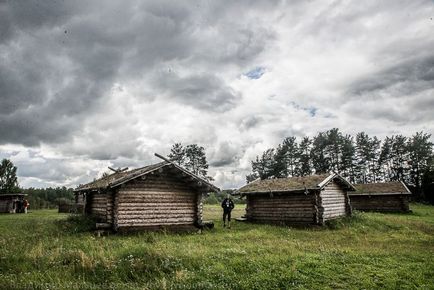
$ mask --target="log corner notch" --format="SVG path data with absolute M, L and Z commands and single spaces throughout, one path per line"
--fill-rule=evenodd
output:
M 112 230 L 117 231 L 144 230 L 153 230 L 164 229 L 176 231 L 184 229 L 189 230 L 200 228 L 203 224 L 203 194 L 210 192 L 217 192 L 221 190 L 202 178 L 177 165 L 163 157 L 155 155 L 165 161 L 132 170 L 116 170 L 111 174 L 79 187 L 74 191 L 78 194 L 84 194 L 88 210 L 86 214 L 97 216 L 99 227 L 109 224 Z

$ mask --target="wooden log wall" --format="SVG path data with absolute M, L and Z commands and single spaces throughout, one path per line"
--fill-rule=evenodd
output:
M 106 202 L 106 222 L 112 224 L 113 222 L 113 200 L 114 192 L 111 191 L 107 193 Z
M 251 221 L 282 224 L 310 224 L 315 223 L 315 209 L 314 207 L 315 199 L 314 195 L 296 194 L 289 193 L 291 194 L 284 194 L 280 195 L 274 194 L 272 196 L 268 195 L 248 195 L 247 199 L 246 218 Z
M 14 200 L 12 199 L 0 199 L 0 213 L 9 213 L 13 211 L 14 205 Z
M 123 228 L 154 228 L 160 226 L 192 226 L 196 224 L 201 217 L 199 196 L 198 192 L 182 179 L 164 171 L 148 175 L 143 178 L 138 178 L 123 185 L 116 194 L 114 198 L 114 227 L 117 231 Z
M 94 193 L 89 196 L 90 198 L 90 206 L 89 204 L 90 212 L 91 214 L 96 217 L 102 222 L 106 222 L 107 220 L 107 203 L 109 196 L 108 194 Z
M 409 199 L 408 195 L 350 195 L 351 204 L 354 209 L 364 211 L 389 212 L 409 212 Z
M 320 204 L 320 214 L 322 218 L 321 222 L 323 222 L 332 219 L 338 218 L 349 214 L 349 205 L 345 190 L 338 184 L 333 181 L 326 185 L 320 194 L 321 201 Z

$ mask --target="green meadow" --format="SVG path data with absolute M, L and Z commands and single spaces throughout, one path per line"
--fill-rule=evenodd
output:
M 220 209 L 216 206 L 205 206 L 205 220 L 214 220 L 216 228 L 198 233 L 177 234 L 164 232 L 135 233 L 97 237 L 92 231 L 87 231 L 88 225 L 82 219 L 58 213 L 53 210 L 35 210 L 27 214 L 0 214 L 0 289 L 7 289 L 434 289 L 434 206 L 411 204 L 412 214 L 355 213 L 353 217 L 333 222 L 324 227 L 296 228 L 233 222 L 231 229 L 223 228 L 220 219 Z M 240 216 L 244 213 L 243 205 L 238 205 L 233 216 Z

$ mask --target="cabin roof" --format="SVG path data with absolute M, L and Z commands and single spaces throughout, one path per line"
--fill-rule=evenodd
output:
M 411 193 L 404 183 L 399 181 L 395 181 L 393 182 L 378 183 L 360 184 L 355 184 L 356 191 L 350 194 L 353 195 L 382 195 L 405 194 L 411 194 Z
M 207 181 L 202 178 L 179 166 L 171 162 L 164 161 L 162 162 L 127 171 L 119 172 L 115 172 L 112 174 L 102 177 L 91 182 L 83 185 L 78 186 L 74 191 L 78 192 L 100 190 L 116 187 L 136 178 L 149 174 L 160 169 L 164 167 L 169 167 L 173 170 L 183 175 L 188 177 L 192 180 L 196 181 L 197 185 L 194 186 L 210 191 L 220 191 L 220 189 L 216 187 Z
M 325 175 L 313 175 L 301 177 L 278 178 L 272 179 L 260 180 L 254 181 L 240 188 L 237 192 L 243 196 L 244 195 L 259 193 L 282 192 L 298 192 L 308 190 L 321 189 L 332 180 L 335 179 L 345 186 L 349 190 L 355 190 L 353 186 L 341 176 L 337 174 L 329 174 Z

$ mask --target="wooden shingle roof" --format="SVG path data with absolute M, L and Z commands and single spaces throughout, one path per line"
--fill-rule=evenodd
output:
M 360 184 L 355 184 L 356 191 L 349 194 L 354 195 L 382 195 L 405 194 L 411 194 L 411 193 L 404 183 L 399 181 L 393 182 L 378 183 Z
M 326 185 L 330 180 L 336 179 L 343 184 L 350 190 L 355 190 L 350 183 L 338 174 L 331 174 L 326 175 L 315 175 L 300 177 L 280 178 L 261 180 L 254 181 L 240 188 L 236 193 L 243 195 L 258 193 L 283 192 L 297 192 L 306 190 L 319 189 Z
M 116 172 L 112 174 L 102 177 L 91 182 L 83 185 L 81 185 L 74 190 L 76 191 L 104 189 L 102 188 L 112 187 L 110 186 L 117 183 L 122 179 L 130 177 L 140 172 L 145 172 L 149 171 L 150 172 L 160 168 L 168 164 L 165 162 L 161 162 L 159 163 L 127 171 L 120 172 Z
M 116 187 L 124 183 L 139 177 L 152 173 L 157 170 L 164 167 L 170 167 L 170 169 L 175 171 L 181 175 L 197 182 L 197 187 L 199 187 L 211 191 L 220 191 L 220 189 L 216 187 L 207 181 L 200 177 L 177 165 L 171 162 L 164 161 L 159 163 L 158 163 L 135 169 L 127 171 L 117 172 L 114 173 L 95 180 L 87 184 L 81 185 L 74 190 L 75 192 L 96 191 Z

